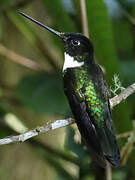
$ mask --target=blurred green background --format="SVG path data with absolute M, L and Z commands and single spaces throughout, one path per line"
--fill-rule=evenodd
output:
M 25 130 L 33 128 L 58 119 L 63 119 L 68 117 L 72 117 L 68 104 L 63 92 L 62 81 L 62 76 L 63 54 L 64 50 L 60 41 L 57 37 L 26 19 L 18 14 L 18 10 L 22 11 L 51 27 L 62 32 L 82 32 L 82 28 L 80 4 L 79 0 L 1 0 L 0 3 L 0 80 L 0 138 L 7 136 L 16 134 Z M 72 126 L 51 131 L 26 142 L 0 146 L 0 179 L 3 180 L 44 180 L 68 180 L 72 179 L 89 180 L 100 180 L 105 179 L 105 171 L 94 165 L 84 148 L 80 143 L 80 139 L 75 125 Z M 105 75 L 110 87 L 114 86 L 113 78 L 114 74 L 118 74 L 123 88 L 135 82 L 135 0 L 86 0 L 87 17 L 90 37 L 95 47 L 95 55 L 98 63 L 104 67 L 105 71 Z M 125 148 L 124 153 L 124 166 L 112 169 L 112 179 L 117 180 L 131 180 L 135 179 L 135 161 L 134 142 L 135 136 L 133 132 L 132 137 L 119 139 L 121 149 Z M 133 95 L 113 109 L 113 118 L 117 134 L 123 133 L 134 129 L 133 123 L 135 118 L 135 95 Z M 21 129 L 18 126 L 20 123 Z

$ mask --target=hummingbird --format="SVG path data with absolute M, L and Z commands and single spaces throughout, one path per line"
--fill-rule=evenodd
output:
M 90 40 L 81 33 L 71 32 L 59 32 L 47 26 L 27 15 L 22 12 L 18 12 L 23 16 L 27 18 L 51 32 L 56 35 L 62 40 L 64 47 L 64 53 L 65 59 L 62 72 L 63 76 L 64 91 L 67 98 L 76 123 L 81 135 L 83 141 L 87 147 L 88 151 L 93 154 L 92 155 L 95 160 L 100 166 L 105 167 L 106 165 L 106 160 L 113 166 L 120 166 L 120 154 L 119 149 L 116 138 L 113 124 L 111 116 L 111 112 L 109 100 L 110 96 L 110 92 L 108 86 L 101 68 L 96 62 L 94 58 L 94 49 L 92 44 Z

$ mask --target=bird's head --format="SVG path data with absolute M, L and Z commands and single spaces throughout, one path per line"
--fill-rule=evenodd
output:
M 93 46 L 89 39 L 87 37 L 80 33 L 73 33 L 75 32 L 67 33 L 62 33 L 55 30 L 43 24 L 38 21 L 27 15 L 22 12 L 19 12 L 20 14 L 29 19 L 35 23 L 39 25 L 56 35 L 61 39 L 64 44 L 65 53 L 69 55 L 71 57 L 76 57 L 76 60 L 80 62 L 85 60 L 82 57 L 86 56 L 93 57 Z M 80 58 L 77 58 L 78 57 Z
M 83 34 L 79 33 L 75 33 L 71 32 L 72 33 L 61 33 L 61 38 L 64 44 L 64 46 L 65 52 L 71 56 L 82 56 L 86 54 L 93 55 L 93 48 L 92 44 L 87 37 L 86 38 Z

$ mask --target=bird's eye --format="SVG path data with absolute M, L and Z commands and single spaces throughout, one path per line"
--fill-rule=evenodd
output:
M 80 41 L 76 40 L 73 40 L 71 41 L 74 46 L 80 45 Z

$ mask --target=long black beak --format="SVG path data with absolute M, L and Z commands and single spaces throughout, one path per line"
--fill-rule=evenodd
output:
M 41 26 L 49 31 L 53 33 L 59 37 L 62 38 L 62 33 L 59 32 L 54 30 L 54 29 L 51 28 L 45 25 L 31 17 L 22 12 L 19 12 L 21 15 L 29 19 L 35 23 Z

